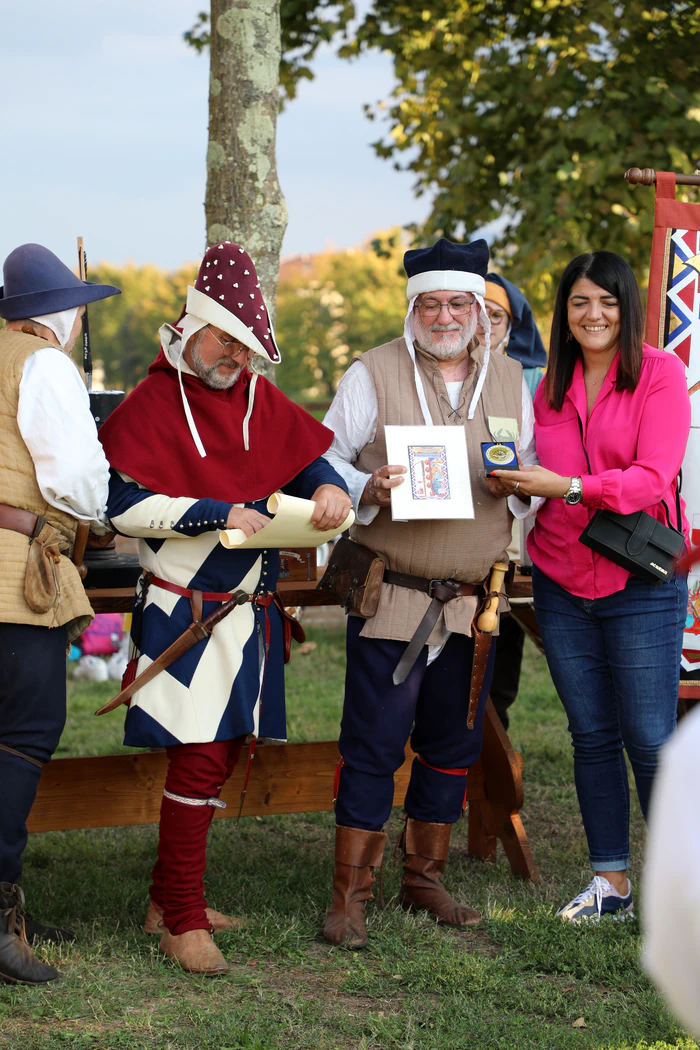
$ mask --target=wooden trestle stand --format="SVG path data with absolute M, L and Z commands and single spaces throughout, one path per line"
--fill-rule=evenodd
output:
M 27 826 L 33 832 L 158 823 L 167 759 L 163 750 L 85 758 L 59 758 L 46 765 Z M 482 757 L 468 775 L 469 826 L 468 849 L 471 856 L 493 860 L 500 839 L 515 876 L 538 881 L 539 877 L 519 814 L 523 803 L 522 758 L 512 747 L 489 699 L 484 724 Z M 245 802 L 244 816 L 332 810 L 334 775 L 339 755 L 336 741 L 258 746 Z M 129 612 L 134 586 L 106 586 L 111 575 L 108 554 L 88 569 L 87 593 L 96 612 Z M 287 606 L 332 606 L 333 600 L 316 590 L 316 580 L 281 580 L 279 589 Z M 228 809 L 215 811 L 218 819 L 237 815 L 247 755 L 245 748 L 234 774 L 221 795 Z M 397 773 L 394 804 L 401 805 L 407 788 L 413 754 L 407 745 L 405 763 Z M 529 577 L 516 578 L 512 594 L 527 598 L 530 593 Z

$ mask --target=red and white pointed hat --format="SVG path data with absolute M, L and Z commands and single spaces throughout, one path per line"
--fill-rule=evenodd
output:
M 276 343 L 272 322 L 261 292 L 259 281 L 254 263 L 244 248 L 229 241 L 225 241 L 208 248 L 202 261 L 194 287 L 188 287 L 186 313 L 219 328 L 261 356 L 276 364 L 280 362 L 281 355 Z

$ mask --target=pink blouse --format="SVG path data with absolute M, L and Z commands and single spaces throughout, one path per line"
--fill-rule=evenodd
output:
M 583 499 L 578 505 L 568 506 L 563 499 L 547 499 L 538 511 L 535 526 L 528 539 L 528 551 L 535 566 L 571 593 L 587 599 L 601 598 L 623 589 L 630 576 L 628 571 L 577 541 L 578 537 L 598 507 L 625 514 L 643 510 L 668 525 L 662 498 L 669 508 L 672 526 L 677 526 L 675 496 L 677 476 L 682 463 L 690 430 L 690 405 L 683 364 L 674 354 L 663 352 L 644 344 L 640 381 L 634 392 L 614 390 L 620 355 L 615 357 L 588 418 L 582 363 L 579 359 L 561 410 L 557 412 L 548 406 L 541 383 L 534 399 L 536 452 L 541 465 L 564 476 L 582 476 Z M 593 473 L 589 475 L 578 420 L 583 424 L 583 437 Z M 688 524 L 683 513 L 682 528 L 688 540 Z

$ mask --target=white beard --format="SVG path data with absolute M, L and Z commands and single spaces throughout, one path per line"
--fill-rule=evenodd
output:
M 439 360 L 450 360 L 464 353 L 476 332 L 478 318 L 472 313 L 463 325 L 453 320 L 451 324 L 445 325 L 434 324 L 429 327 L 423 324 L 420 315 L 417 311 L 414 317 L 414 326 L 417 345 L 424 351 Z M 432 333 L 449 330 L 459 331 L 460 335 L 451 345 L 446 345 L 435 339 Z
M 219 373 L 218 369 L 221 364 L 228 364 L 229 358 L 223 358 L 209 366 L 204 364 L 196 344 L 191 351 L 193 369 L 198 377 L 211 389 L 222 390 L 231 388 L 238 379 L 242 371 L 242 366 L 238 366 L 235 370 Z

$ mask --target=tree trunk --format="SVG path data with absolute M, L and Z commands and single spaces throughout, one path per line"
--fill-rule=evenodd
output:
M 270 313 L 274 319 L 281 244 L 287 221 L 287 208 L 278 180 L 276 166 L 276 125 L 279 108 L 279 72 L 281 52 L 279 0 L 211 0 L 211 25 L 209 117 L 209 140 L 207 158 L 206 222 L 208 246 L 226 239 L 238 243 L 248 251 L 255 263 L 264 297 Z

